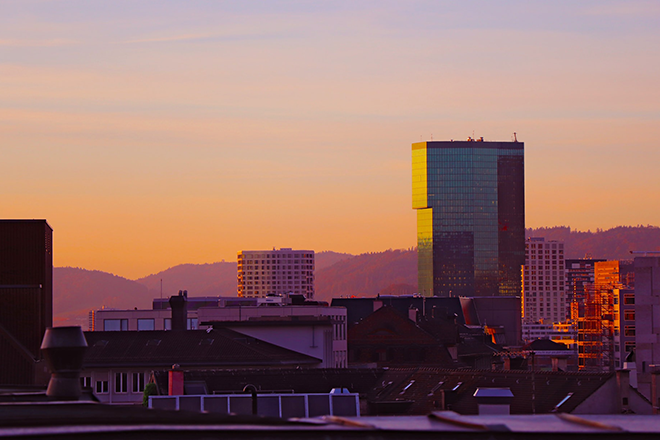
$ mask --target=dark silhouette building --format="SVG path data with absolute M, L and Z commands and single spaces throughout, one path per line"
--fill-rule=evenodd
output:
M 524 263 L 525 253 L 524 158 L 524 142 L 485 142 L 481 139 L 470 139 L 466 141 L 433 141 L 414 143 L 412 149 L 413 183 L 413 208 L 417 210 L 419 292 L 425 296 L 519 296 L 521 292 L 521 267 Z
M 45 220 L 0 220 L 0 384 L 10 385 L 40 383 L 42 376 L 47 382 L 47 377 L 44 373 L 45 363 L 41 361 L 40 347 L 46 328 L 52 326 L 52 282 L 53 276 L 52 253 L 52 229 Z

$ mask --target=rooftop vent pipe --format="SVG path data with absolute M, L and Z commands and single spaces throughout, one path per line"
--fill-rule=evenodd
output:
M 81 395 L 80 375 L 87 344 L 80 326 L 70 327 L 51 327 L 47 328 L 42 342 L 41 349 L 51 372 L 51 377 L 46 393 L 48 397 L 65 400 L 77 400 Z

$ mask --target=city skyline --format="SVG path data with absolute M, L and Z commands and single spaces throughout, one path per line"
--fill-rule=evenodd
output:
M 555 2 L 551 4 L 450 2 L 309 4 L 284 2 L 240 4 L 196 3 L 104 3 L 27 1 L 3 3 L 0 38 L 0 146 L 4 165 L 0 180 L 3 201 L 0 218 L 46 218 L 55 231 L 55 265 L 97 269 L 134 279 L 182 263 L 235 261 L 237 250 L 284 247 L 357 253 L 415 246 L 416 222 L 411 203 L 410 143 L 422 140 L 445 140 L 484 136 L 486 140 L 510 140 L 514 131 L 526 145 L 526 227 L 565 225 L 581 230 L 656 223 L 660 209 L 653 205 L 660 179 L 653 167 L 660 157 L 655 143 L 660 134 L 658 28 L 660 8 L 655 2 Z

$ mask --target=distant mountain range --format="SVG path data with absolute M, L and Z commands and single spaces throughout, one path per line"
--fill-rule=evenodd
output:
M 130 280 L 104 272 L 68 267 L 54 268 L 54 305 L 55 325 L 80 325 L 86 330 L 88 323 L 88 311 L 102 307 L 124 309 L 141 308 L 151 308 L 152 299 L 161 297 L 161 279 L 163 297 L 168 297 L 182 290 L 188 290 L 190 296 L 236 296 L 236 263 L 219 262 L 208 264 L 184 264 L 135 280 Z M 315 283 L 316 299 L 330 301 L 332 297 L 349 296 L 372 296 L 378 294 L 409 294 L 417 291 L 417 253 L 415 247 L 407 250 L 391 250 L 355 255 L 328 251 L 316 253 L 316 278 Z M 608 259 L 631 259 L 630 250 L 651 251 L 660 249 L 660 228 L 653 226 L 637 226 L 582 232 L 563 227 L 528 229 L 527 236 L 541 236 L 549 240 L 565 241 L 566 258 L 582 258 L 586 256 Z

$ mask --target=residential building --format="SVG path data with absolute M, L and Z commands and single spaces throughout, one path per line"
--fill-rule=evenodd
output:
M 45 220 L 0 220 L 0 300 L 2 304 L 0 308 L 0 383 L 26 385 L 47 382 L 48 376 L 39 350 L 46 328 L 52 326 L 53 266 L 53 254 L 52 229 Z
M 314 251 L 308 250 L 294 250 L 290 248 L 274 249 L 273 250 L 253 251 L 243 251 L 238 253 L 238 296 L 247 298 L 260 297 L 266 297 L 270 295 L 284 295 L 289 294 L 302 295 L 306 298 L 312 299 L 314 295 Z
M 565 285 L 564 242 L 552 241 L 547 242 L 541 237 L 531 237 L 526 240 L 525 247 L 525 264 L 523 268 L 523 318 L 525 322 L 531 322 L 554 323 L 565 322 L 570 315 L 570 305 L 567 301 Z
M 187 326 L 188 330 L 207 329 L 211 326 L 218 327 L 220 321 L 222 326 L 251 335 L 277 345 L 321 358 L 324 367 L 346 368 L 348 360 L 346 307 L 329 307 L 323 303 L 306 300 L 301 296 L 256 298 L 216 297 L 186 297 L 187 309 Z M 164 299 L 153 299 L 153 310 L 124 310 L 102 309 L 93 311 L 94 326 L 89 330 L 104 331 L 159 331 L 172 329 L 172 311 L 165 306 L 170 304 Z M 308 339 L 319 342 L 305 345 Z M 330 337 L 330 342 L 325 344 L 325 337 Z
M 381 307 L 386 305 L 392 307 L 405 315 L 411 314 L 411 309 L 418 316 L 417 320 L 424 318 L 431 319 L 435 317 L 444 315 L 453 316 L 457 324 L 484 330 L 486 326 L 495 332 L 496 344 L 509 347 L 521 345 L 521 312 L 520 297 L 476 297 L 472 298 L 460 297 L 426 297 L 419 295 L 404 295 L 400 296 L 380 295 L 376 297 L 360 298 L 333 298 L 331 305 L 346 308 L 349 329 Z
M 654 397 L 660 398 L 652 388 L 652 383 L 657 381 L 651 379 L 654 373 L 658 376 L 660 361 L 660 256 L 656 253 L 650 253 L 655 256 L 642 256 L 634 258 L 635 272 L 634 304 L 635 308 L 635 352 L 638 388 L 643 395 L 655 403 L 659 402 Z
M 418 259 L 418 291 L 425 296 L 521 296 L 521 267 L 524 263 L 525 220 L 524 191 L 524 142 L 489 142 L 469 137 L 467 141 L 429 141 L 412 144 L 413 188 L 413 208 L 417 210 Z
M 88 345 L 84 358 L 81 380 L 83 386 L 93 388 L 95 396 L 102 402 L 124 404 L 141 403 L 145 384 L 149 382 L 152 371 L 167 369 L 175 365 L 184 370 L 207 370 L 237 368 L 265 368 L 288 369 L 304 367 L 316 368 L 321 366 L 321 360 L 313 357 L 286 349 L 226 328 L 219 328 L 211 330 L 167 331 L 85 332 Z

